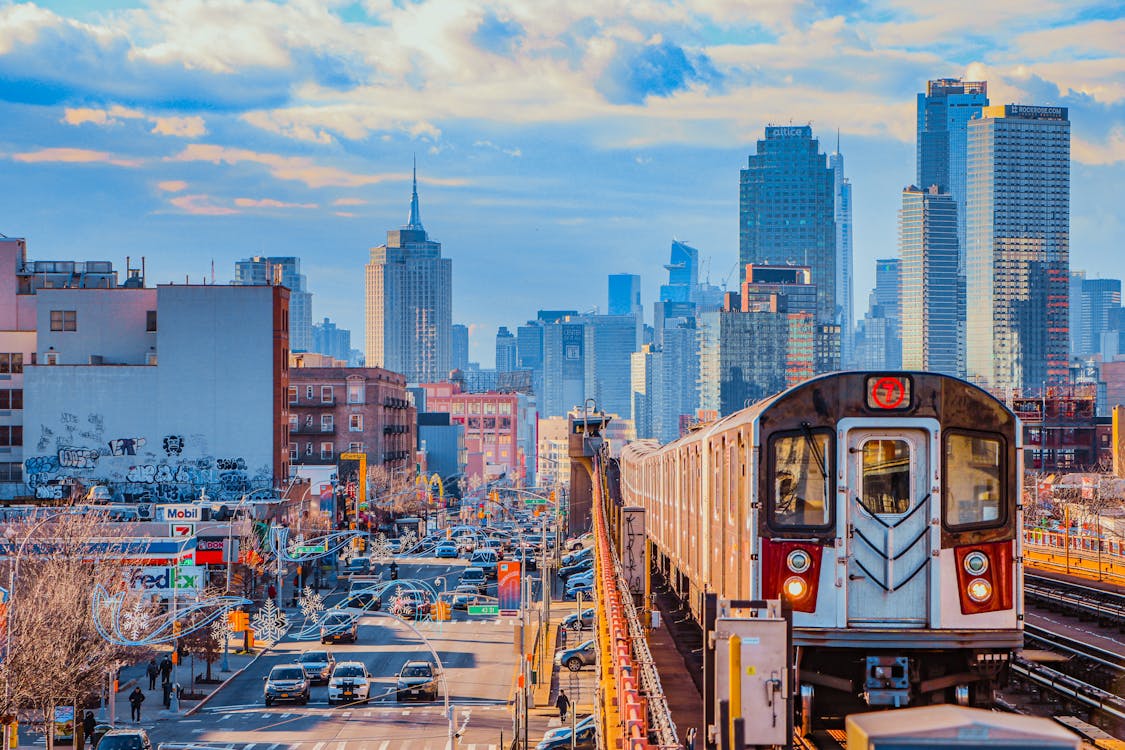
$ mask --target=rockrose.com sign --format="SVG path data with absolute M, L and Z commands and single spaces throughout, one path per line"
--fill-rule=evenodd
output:
M 161 567 L 148 566 L 128 569 L 125 574 L 125 582 L 131 590 L 157 595 L 166 598 L 171 597 L 173 593 L 195 595 L 204 587 L 205 568 L 197 566 Z

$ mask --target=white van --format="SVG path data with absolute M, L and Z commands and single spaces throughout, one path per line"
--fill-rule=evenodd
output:
M 482 568 L 487 576 L 493 578 L 497 578 L 497 569 L 499 557 L 495 550 L 487 548 L 483 548 L 473 551 L 468 565 Z

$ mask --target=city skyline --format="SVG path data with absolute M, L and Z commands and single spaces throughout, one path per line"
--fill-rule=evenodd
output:
M 30 258 L 146 259 L 149 283 L 209 279 L 212 260 L 226 282 L 236 260 L 256 256 L 300 256 L 317 320 L 328 317 L 357 336 L 364 326 L 361 267 L 371 249 L 408 214 L 411 156 L 416 153 L 428 230 L 455 262 L 453 320 L 470 324 L 471 359 L 489 364 L 499 325 L 514 329 L 544 308 L 604 309 L 607 274 L 639 273 L 646 319 L 650 322 L 669 242 L 684 239 L 701 251 L 701 281 L 738 283 L 738 172 L 769 124 L 808 123 L 828 152 L 838 128 L 854 192 L 855 317 L 863 317 L 877 259 L 896 256 L 901 190 L 915 178 L 916 98 L 930 80 L 949 76 L 987 82 L 991 102 L 1068 106 L 1073 125 L 1070 266 L 1093 277 L 1125 277 L 1114 196 L 1125 188 L 1125 93 L 1117 48 L 1124 22 L 1118 8 L 1044 2 L 1037 6 L 994 4 L 970 14 L 942 8 L 764 6 L 747 15 L 720 4 L 634 4 L 588 12 L 566 6 L 543 12 L 503 2 L 472 10 L 454 4 L 285 6 L 231 2 L 219 9 L 174 3 L 77 3 L 0 3 L 1 153 L 6 165 L 4 235 L 26 237 Z M 520 283 L 498 283 L 495 264 Z

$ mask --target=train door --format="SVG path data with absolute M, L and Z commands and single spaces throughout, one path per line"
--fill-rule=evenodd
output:
M 911 625 L 923 625 L 928 622 L 930 538 L 929 529 L 930 511 L 929 479 L 936 457 L 931 455 L 931 432 L 923 429 L 878 429 L 861 427 L 847 431 L 847 485 L 846 512 L 841 514 L 847 553 L 847 619 L 849 625 L 873 627 Z

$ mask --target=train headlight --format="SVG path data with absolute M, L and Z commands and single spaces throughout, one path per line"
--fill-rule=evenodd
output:
M 986 580 L 982 578 L 976 578 L 969 583 L 967 589 L 968 596 L 975 602 L 982 603 L 988 600 L 992 594 L 992 585 Z
M 792 576 L 785 580 L 783 587 L 784 593 L 791 599 L 795 600 L 803 598 L 808 590 L 808 584 L 801 578 L 797 576 Z
M 810 554 L 802 549 L 795 549 L 789 553 L 786 560 L 789 570 L 795 573 L 802 573 L 809 569 L 812 561 Z
M 967 554 L 963 561 L 963 566 L 966 572 L 974 576 L 980 576 L 988 570 L 989 564 L 988 557 L 982 552 L 978 550 Z

